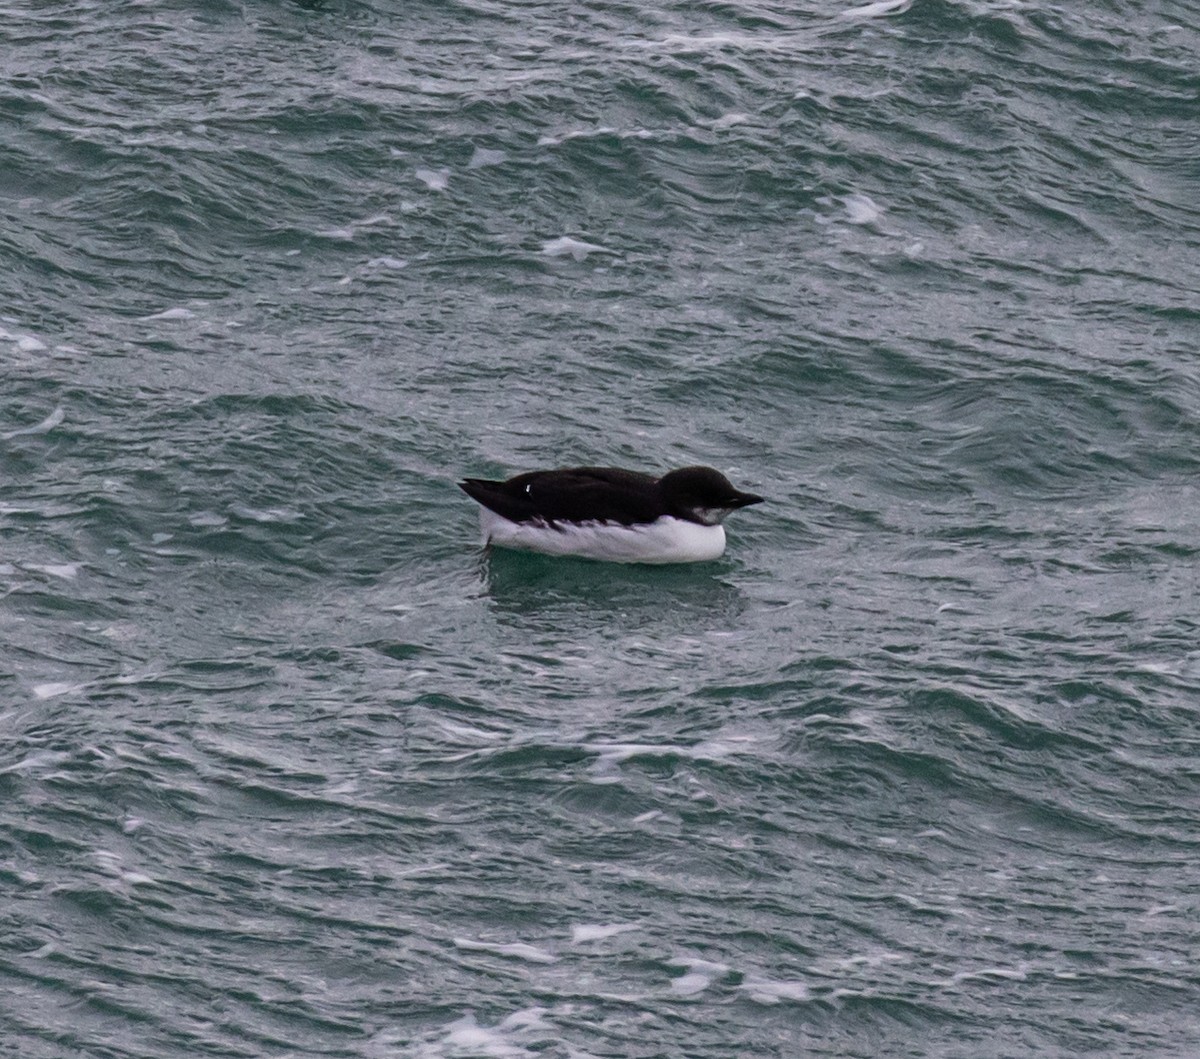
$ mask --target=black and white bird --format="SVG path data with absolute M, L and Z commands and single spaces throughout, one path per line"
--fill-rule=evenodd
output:
M 764 501 L 763 497 L 736 489 L 723 474 L 709 467 L 695 466 L 674 470 L 660 477 L 619 468 L 579 467 L 523 473 L 504 481 L 469 478 L 458 484 L 479 505 L 483 543 L 502 547 L 628 563 L 676 563 L 714 560 L 723 554 L 726 542 L 722 520 L 734 510 Z

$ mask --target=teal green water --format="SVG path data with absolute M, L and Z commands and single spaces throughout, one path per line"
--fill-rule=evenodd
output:
M 229 1057 L 1189 1056 L 1200 1048 L 1200 624 L 1196 604 L 1200 512 L 1200 9 L 1185 3 L 1041 7 L 988 0 L 843 3 L 250 2 L 8 4 L 0 23 L 0 1049 L 22 1059 Z M 570 463 L 715 466 L 770 501 L 731 518 L 727 556 L 712 565 L 650 569 L 479 551 L 475 511 L 454 480 Z

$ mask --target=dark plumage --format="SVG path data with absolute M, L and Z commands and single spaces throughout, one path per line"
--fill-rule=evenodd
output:
M 666 515 L 702 525 L 715 525 L 731 510 L 761 502 L 763 497 L 737 490 L 723 474 L 711 468 L 698 466 L 679 469 L 659 477 L 618 468 L 581 467 L 523 473 L 505 481 L 466 478 L 459 486 L 483 506 L 514 523 L 540 522 L 545 524 L 599 522 L 628 526 L 648 524 Z

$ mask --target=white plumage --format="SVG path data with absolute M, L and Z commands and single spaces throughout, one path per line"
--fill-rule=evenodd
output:
M 630 526 L 604 522 L 559 523 L 556 527 L 540 521 L 516 523 L 484 507 L 480 507 L 482 543 L 555 555 L 569 555 L 615 562 L 661 564 L 714 560 L 722 555 L 727 542 L 722 525 L 703 525 L 670 516 L 663 516 L 649 523 Z

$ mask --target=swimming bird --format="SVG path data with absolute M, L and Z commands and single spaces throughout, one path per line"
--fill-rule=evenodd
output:
M 675 563 L 714 560 L 723 554 L 726 542 L 722 520 L 734 510 L 764 501 L 763 497 L 736 489 L 724 475 L 710 467 L 690 466 L 656 477 L 649 474 L 611 467 L 578 467 L 528 472 L 503 481 L 467 478 L 458 485 L 479 504 L 483 543 L 502 547 L 628 563 Z

